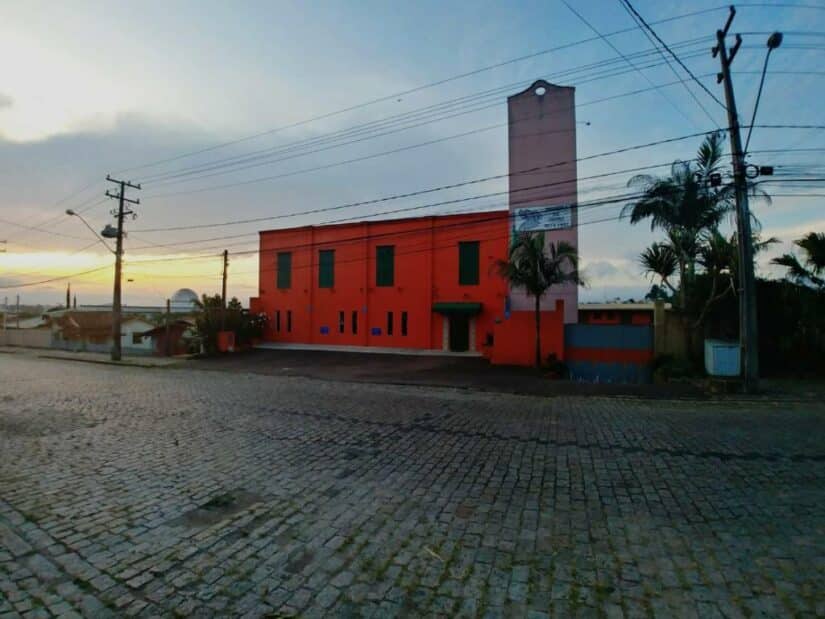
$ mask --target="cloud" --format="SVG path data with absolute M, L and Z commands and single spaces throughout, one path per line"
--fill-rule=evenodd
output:
M 12 97 L 1 92 L 0 93 L 0 109 L 12 107 L 14 101 Z

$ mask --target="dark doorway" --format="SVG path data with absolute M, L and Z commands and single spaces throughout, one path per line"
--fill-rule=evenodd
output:
M 449 347 L 451 351 L 458 352 L 464 352 L 469 350 L 469 324 L 470 320 L 468 314 L 453 314 L 449 316 Z

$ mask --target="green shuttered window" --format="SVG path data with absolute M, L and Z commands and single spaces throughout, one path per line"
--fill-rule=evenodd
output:
M 319 250 L 319 271 L 318 284 L 319 288 L 334 288 L 334 264 L 335 250 Z
M 394 246 L 390 245 L 385 246 L 378 246 L 376 249 L 376 286 L 381 287 L 394 286 Z
M 279 252 L 277 255 L 277 289 L 289 289 L 291 286 L 291 252 Z
M 459 242 L 459 285 L 479 285 L 479 241 L 467 241 L 465 242 Z

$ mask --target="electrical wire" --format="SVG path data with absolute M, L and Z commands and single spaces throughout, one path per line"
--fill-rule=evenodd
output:
M 726 109 L 725 105 L 709 90 L 705 84 L 700 81 L 678 56 L 661 38 L 651 26 L 644 19 L 633 6 L 629 0 L 621 0 L 641 22 L 645 29 L 650 32 L 662 46 L 701 88 L 718 104 L 724 109 Z
M 598 36 L 585 39 L 529 54 L 425 84 L 399 93 L 395 93 L 287 125 L 264 131 L 208 147 L 122 169 L 115 173 L 143 169 L 208 152 L 291 128 L 308 124 L 315 121 L 328 118 L 384 101 L 388 101 L 403 95 L 421 91 L 497 68 L 526 60 L 597 40 Z M 739 7 L 766 8 L 787 8 L 825 10 L 825 7 L 800 3 L 750 3 L 739 3 Z M 715 12 L 726 9 L 726 5 L 694 11 L 651 22 L 646 26 L 656 25 Z M 101 181 L 95 180 L 56 202 L 56 206 L 83 192 Z M 626 28 L 603 35 L 610 37 L 635 30 L 635 28 Z
M 598 36 L 584 39 L 542 50 L 434 81 L 412 88 L 386 95 L 289 124 L 259 132 L 204 148 L 180 154 L 169 158 L 161 159 L 115 171 L 114 174 L 142 169 L 212 151 L 318 121 L 367 107 L 379 103 L 388 101 L 426 90 L 488 71 L 531 59 L 598 40 Z M 706 14 L 726 9 L 727 5 L 703 9 L 666 18 L 651 23 L 661 24 Z M 618 30 L 604 35 L 609 37 L 616 36 L 637 29 L 633 27 Z
M 710 113 L 706 107 L 687 84 L 668 60 L 667 57 L 661 50 L 654 39 L 650 35 L 636 16 L 624 3 L 620 1 L 621 5 L 630 17 L 632 21 L 638 25 L 641 31 L 650 43 L 654 50 L 656 50 L 667 65 L 670 70 L 677 78 L 688 93 L 704 113 L 717 128 L 719 128 L 719 123 Z M 676 47 L 672 45 L 671 48 L 673 49 Z
M 318 136 L 294 141 L 229 157 L 222 158 L 157 174 L 141 177 L 145 183 L 190 171 L 194 173 L 218 167 L 224 164 L 233 166 L 272 154 L 290 151 L 305 145 L 314 146 L 318 144 L 341 138 L 349 138 L 378 129 L 382 130 L 401 123 L 461 108 L 469 108 L 466 114 L 495 107 L 500 103 L 500 95 L 510 93 L 515 89 L 522 90 L 529 84 L 523 79 L 518 81 L 433 104 L 414 110 L 392 115 Z M 548 81 L 557 82 L 564 79 L 571 79 L 575 76 L 576 83 L 580 84 L 626 74 L 627 70 L 608 69 L 588 76 L 586 72 L 617 64 L 617 59 L 605 59 L 556 72 L 542 78 Z M 686 40 L 675 45 L 681 46 L 695 46 L 712 38 L 705 36 Z M 649 50 L 630 54 L 636 59 L 653 55 Z M 486 100 L 495 100 L 495 104 L 476 107 Z M 436 115 L 432 122 L 445 119 Z M 695 55 L 704 55 L 704 50 Z
M 502 104 L 498 100 L 494 103 L 457 112 L 445 117 L 440 117 L 435 120 L 428 119 L 413 125 L 391 129 L 385 132 L 326 146 L 273 159 L 272 157 L 283 153 L 268 152 L 260 155 L 254 155 L 241 162 L 217 163 L 211 167 L 181 172 L 179 175 L 166 176 L 155 181 L 152 185 L 162 185 L 175 184 L 232 173 L 301 157 L 396 133 L 428 124 L 487 109 L 498 108 Z M 507 122 L 487 126 L 425 142 L 415 146 L 407 146 L 385 152 L 391 154 L 415 147 L 426 146 L 445 141 L 469 136 L 507 126 Z M 584 107 L 648 92 L 657 87 L 652 87 L 633 90 L 580 103 L 577 108 Z M 201 188 L 205 191 L 235 186 L 234 182 Z M 237 183 L 242 185 L 274 179 L 268 176 L 261 179 L 248 179 Z M 561 115 L 572 108 L 568 107 L 552 111 L 549 115 Z M 149 194 L 147 197 L 166 197 L 179 194 Z M 515 120 L 514 123 L 528 122 L 533 117 Z M 678 82 L 660 85 L 661 87 L 670 86 Z M 346 160 L 347 164 L 360 160 Z M 287 177 L 295 173 L 286 173 Z M 280 174 L 274 178 L 283 178 Z M 201 191 L 196 189 L 187 191 Z

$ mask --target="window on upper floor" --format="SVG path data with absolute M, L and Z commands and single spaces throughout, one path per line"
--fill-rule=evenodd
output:
M 381 287 L 388 287 L 394 285 L 394 245 L 376 246 L 376 286 Z
M 319 250 L 318 288 L 334 288 L 334 274 L 335 250 Z
M 466 241 L 458 243 L 459 257 L 459 285 L 479 285 L 479 241 Z
M 289 289 L 291 286 L 291 276 L 292 256 L 291 252 L 279 252 L 277 255 L 277 289 Z

